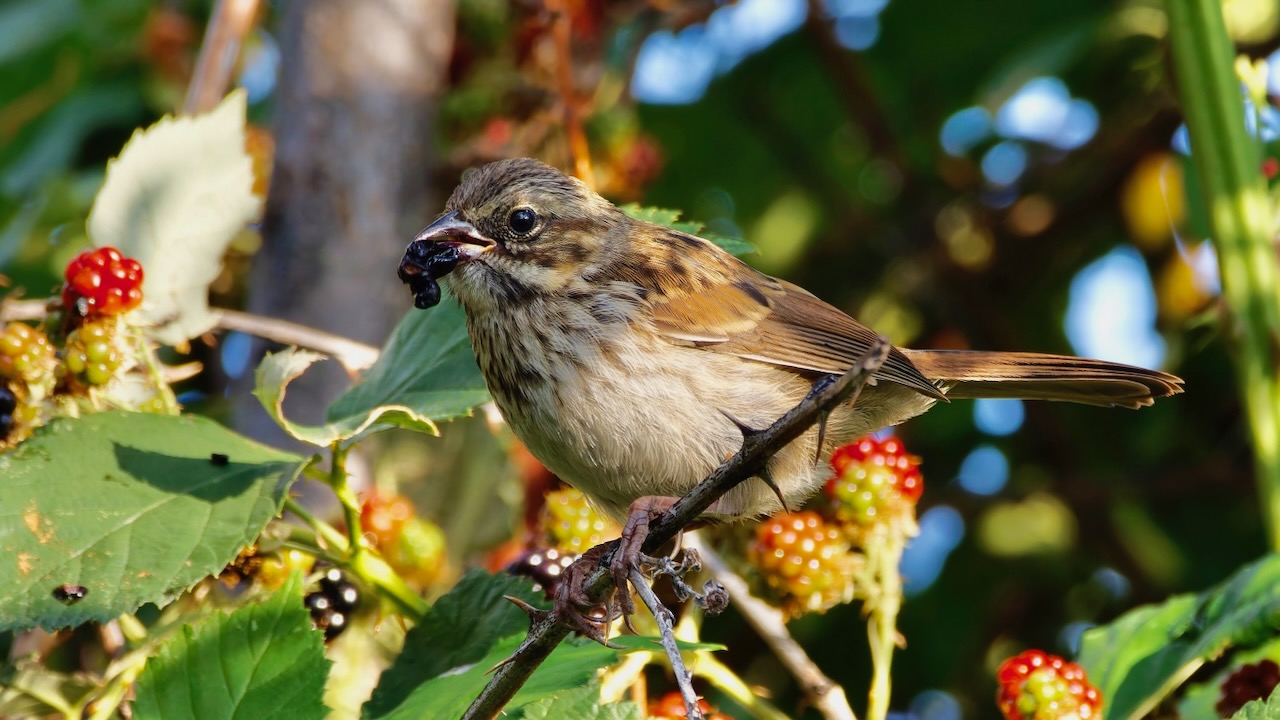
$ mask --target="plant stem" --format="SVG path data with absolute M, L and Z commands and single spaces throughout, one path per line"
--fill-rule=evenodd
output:
M 1234 317 L 1235 355 L 1241 391 L 1253 441 L 1255 466 L 1262 509 L 1272 550 L 1280 550 L 1280 320 L 1280 288 L 1272 227 L 1257 145 L 1247 136 L 1240 83 L 1233 69 L 1234 48 L 1227 34 L 1220 0 L 1168 0 L 1169 28 L 1181 102 L 1191 139 L 1192 160 L 1198 174 L 1218 254 L 1223 293 Z
M 177 416 L 181 414 L 181 408 L 171 387 L 165 376 L 164 370 L 156 357 L 155 348 L 143 335 L 139 334 L 138 339 L 138 353 L 142 358 L 147 371 L 148 378 L 156 393 L 166 414 Z
M 866 602 L 869 611 L 868 632 L 873 671 L 872 681 L 869 693 L 868 720 L 885 720 L 888 714 L 891 691 L 891 667 L 893 654 L 898 643 L 897 619 L 902 603 L 902 586 L 899 565 L 905 545 L 905 535 L 896 528 L 888 527 L 885 532 L 874 535 L 867 547 L 867 556 L 874 595 Z
M 695 661 L 694 672 L 724 693 L 732 700 L 757 720 L 788 720 L 788 716 L 762 698 L 758 697 L 742 679 L 728 667 L 722 663 L 709 652 L 699 652 Z
M 419 622 L 425 615 L 430 606 L 378 555 L 371 552 L 353 553 L 348 538 L 327 523 L 317 518 L 291 497 L 285 500 L 285 509 L 297 516 L 314 530 L 319 539 L 334 550 L 333 557 L 338 564 L 350 570 L 392 602 L 412 621 Z

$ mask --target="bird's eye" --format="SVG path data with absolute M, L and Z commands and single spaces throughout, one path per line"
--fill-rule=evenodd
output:
M 535 211 L 526 207 L 522 207 L 512 211 L 508 219 L 508 224 L 511 230 L 517 235 L 523 236 L 532 232 L 535 228 L 538 221 L 538 217 Z

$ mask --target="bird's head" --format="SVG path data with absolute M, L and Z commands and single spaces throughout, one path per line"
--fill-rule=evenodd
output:
M 534 159 L 522 158 L 493 162 L 465 173 L 461 183 L 448 200 L 444 213 L 414 238 L 400 264 L 400 276 L 420 298 L 435 279 L 448 273 L 447 283 L 468 309 L 479 309 L 497 304 L 526 302 L 532 297 L 564 291 L 621 242 L 625 242 L 631 219 L 578 180 Z

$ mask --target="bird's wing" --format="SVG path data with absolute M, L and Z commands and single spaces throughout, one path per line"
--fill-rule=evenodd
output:
M 681 282 L 663 282 L 659 292 L 649 294 L 649 307 L 656 332 L 709 351 L 720 352 L 811 373 L 842 374 L 862 358 L 877 340 L 878 334 L 796 285 L 764 275 L 726 254 L 714 264 L 714 272 L 702 272 Z M 895 347 L 876 376 L 909 387 L 931 397 L 942 398 L 942 392 Z

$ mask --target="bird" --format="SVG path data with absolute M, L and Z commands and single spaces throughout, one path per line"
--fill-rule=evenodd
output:
M 597 508 L 620 521 L 671 505 L 741 447 L 744 427 L 764 428 L 800 402 L 819 379 L 846 372 L 878 342 L 879 334 L 795 284 L 764 274 L 706 239 L 630 216 L 577 179 L 530 157 L 499 160 L 465 172 L 441 214 L 411 241 L 398 269 L 421 308 L 440 300 L 439 280 L 462 306 L 477 361 L 493 400 L 514 433 L 549 470 L 584 493 Z M 819 459 L 853 438 L 914 418 L 939 402 L 963 398 L 1018 398 L 1137 408 L 1182 391 L 1183 380 L 1164 372 L 1105 361 L 1042 353 L 894 348 L 856 399 L 831 411 L 823 434 L 815 427 L 777 452 L 767 463 L 767 476 L 739 484 L 713 503 L 701 518 L 709 523 L 759 519 L 800 505 L 826 481 L 830 471 Z

